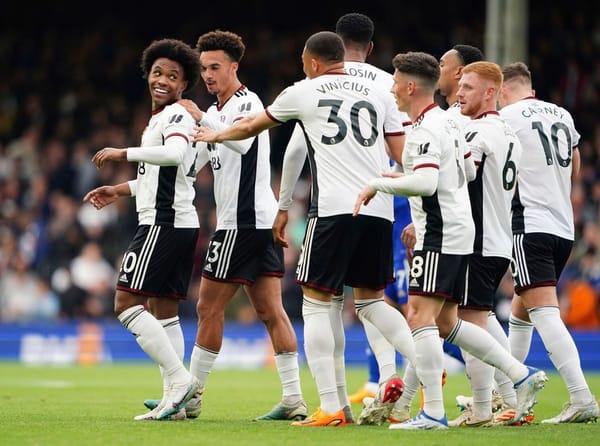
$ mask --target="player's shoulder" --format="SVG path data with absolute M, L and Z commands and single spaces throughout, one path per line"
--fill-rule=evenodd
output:
M 238 89 L 232 96 L 228 101 L 233 103 L 242 102 L 242 103 L 250 101 L 255 102 L 260 102 L 262 105 L 262 101 L 258 95 L 247 87 L 243 85 L 243 86 Z
M 393 74 L 367 62 L 349 61 L 345 61 L 344 64 L 346 72 L 350 75 L 378 82 L 381 81 L 393 82 Z
M 164 108 L 160 114 L 160 119 L 164 120 L 170 124 L 179 123 L 183 121 L 194 123 L 193 117 L 182 105 L 177 102 L 175 102 L 164 107 Z

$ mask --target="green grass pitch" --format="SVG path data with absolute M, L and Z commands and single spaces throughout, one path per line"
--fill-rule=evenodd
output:
M 600 444 L 600 424 L 546 425 L 536 424 L 520 427 L 476 428 L 457 428 L 444 431 L 410 432 L 390 431 L 386 426 L 365 426 L 351 425 L 341 428 L 296 428 L 285 422 L 253 422 L 252 418 L 269 410 L 280 398 L 280 385 L 275 369 L 251 370 L 214 370 L 209 378 L 201 415 L 198 419 L 173 422 L 133 422 L 133 416 L 145 412 L 142 402 L 145 398 L 159 397 L 161 386 L 158 368 L 148 363 L 103 365 L 90 367 L 25 367 L 16 363 L 0 362 L 0 444 L 7 446 L 100 445 L 168 445 L 172 446 L 197 445 L 318 445 L 416 445 L 420 446 L 445 445 L 528 445 L 535 444 L 547 446 Z M 549 381 L 539 396 L 535 409 L 536 421 L 556 415 L 568 397 L 565 387 L 558 375 L 549 373 Z M 444 390 L 448 419 L 455 418 L 459 413 L 454 404 L 456 394 L 470 394 L 466 378 L 460 373 L 450 376 Z M 301 374 L 303 391 L 311 412 L 317 408 L 318 398 L 314 382 L 307 369 L 303 368 Z M 367 374 L 363 368 L 347 369 L 348 388 L 350 393 L 363 384 Z M 600 374 L 586 373 L 588 381 L 595 395 L 600 396 Z M 356 417 L 360 412 L 360 405 L 352 405 Z

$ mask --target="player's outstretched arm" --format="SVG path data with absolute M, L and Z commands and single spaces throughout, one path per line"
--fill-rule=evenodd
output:
M 92 204 L 96 209 L 100 209 L 116 201 L 120 197 L 125 195 L 130 196 L 131 194 L 129 183 L 125 182 L 114 186 L 107 185 L 96 188 L 90 191 L 84 196 L 83 201 Z

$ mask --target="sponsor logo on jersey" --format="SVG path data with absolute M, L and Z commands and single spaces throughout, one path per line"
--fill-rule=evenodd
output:
M 126 283 L 128 283 L 128 279 L 126 274 L 122 274 L 119 279 L 119 281 Z

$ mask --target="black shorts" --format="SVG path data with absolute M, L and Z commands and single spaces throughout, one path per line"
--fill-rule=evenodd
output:
M 186 300 L 194 262 L 194 255 L 199 232 L 199 228 L 175 228 L 166 226 L 146 225 L 141 225 L 137 227 L 135 235 L 123 257 L 118 277 L 117 289 L 150 297 L 166 297 L 182 299 Z
M 337 295 L 343 294 L 343 286 L 383 290 L 387 284 L 393 282 L 392 224 L 389 220 L 370 216 L 345 214 L 331 217 L 314 217 L 309 219 L 296 273 L 296 283 Z
M 492 310 L 494 306 L 494 299 L 497 290 L 510 265 L 510 260 L 502 257 L 485 257 L 480 254 L 472 254 L 470 257 L 467 272 L 467 284 L 465 296 L 459 307 L 461 308 L 479 310 Z
M 465 289 L 465 281 L 467 268 L 470 255 L 457 255 L 443 254 L 435 251 L 423 250 L 419 250 L 414 252 L 410 270 L 409 289 L 409 296 L 414 295 L 439 297 L 453 302 L 460 303 L 464 295 Z
M 209 242 L 202 275 L 212 280 L 252 285 L 259 275 L 268 275 L 282 277 L 284 273 L 283 250 L 281 246 L 274 243 L 271 229 L 229 229 L 216 231 Z
M 544 233 L 513 234 L 513 256 L 511 264 L 514 285 L 516 294 L 525 289 L 547 286 L 555 286 L 564 268 L 572 250 L 573 241 L 550 234 Z

